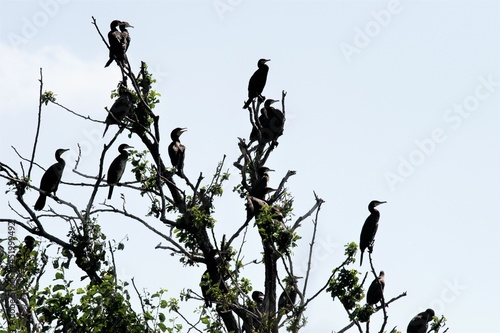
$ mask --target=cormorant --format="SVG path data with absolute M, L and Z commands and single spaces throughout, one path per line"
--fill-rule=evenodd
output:
M 248 88 L 248 99 L 243 108 L 244 109 L 248 108 L 250 104 L 255 97 L 260 97 L 258 98 L 262 100 L 265 98 L 261 95 L 265 86 L 269 69 L 269 67 L 265 64 L 271 59 L 260 59 L 258 62 L 258 68 L 251 77 L 249 81 Z
M 360 236 L 360 244 L 359 244 L 361 252 L 360 266 L 362 265 L 363 257 L 363 253 L 367 247 L 371 254 L 373 247 L 374 240 L 378 227 L 378 222 L 380 217 L 380 213 L 375 207 L 381 204 L 386 203 L 386 201 L 377 201 L 375 200 L 370 202 L 368 208 L 371 214 L 367 218 L 364 223 Z
M 268 172 L 271 171 L 275 171 L 267 167 L 263 166 L 258 168 L 257 173 L 257 178 L 254 183 L 250 191 L 250 195 L 254 197 L 259 199 L 264 200 L 266 195 L 271 189 L 267 186 L 269 181 L 269 176 Z
M 110 31 L 108 32 L 109 50 L 109 59 L 105 65 L 107 68 L 115 59 L 119 61 L 123 60 L 122 33 L 116 29 L 122 22 L 118 20 L 113 20 L 110 25 Z
M 281 310 L 285 310 L 287 312 L 291 310 L 291 309 L 294 305 L 296 301 L 297 296 L 297 292 L 295 288 L 295 284 L 297 280 L 300 277 L 296 277 L 294 276 L 287 279 L 286 278 L 286 283 L 285 290 L 281 293 L 279 298 L 278 301 L 278 311 L 281 312 Z
M 179 137 L 188 129 L 184 128 L 175 128 L 171 133 L 171 137 L 172 141 L 168 147 L 168 152 L 172 165 L 176 170 L 177 175 L 181 176 L 184 174 L 183 172 L 185 153 L 185 146 L 181 143 Z
M 424 312 L 422 312 L 418 314 L 413 318 L 411 320 L 407 328 L 407 333 L 426 333 L 428 328 L 428 322 L 432 320 L 435 315 L 434 311 L 432 309 L 428 309 Z
M 57 149 L 55 153 L 55 157 L 57 162 L 48 168 L 43 175 L 40 184 L 40 192 L 39 197 L 35 204 L 34 209 L 38 211 L 43 209 L 46 202 L 46 198 L 47 194 L 51 193 L 55 196 L 57 190 L 62 176 L 65 165 L 65 161 L 60 157 L 64 153 L 70 149 Z
M 369 287 L 366 298 L 367 304 L 374 305 L 381 301 L 382 299 L 383 293 L 385 286 L 385 275 L 384 271 L 381 271 L 378 278 L 373 280 L 373 281 Z
M 283 134 L 285 119 L 285 117 L 281 110 L 275 108 L 270 105 L 280 100 L 267 99 L 264 104 L 264 108 L 261 109 L 261 114 L 258 119 L 261 126 L 261 141 L 265 143 L 272 141 L 276 139 Z M 258 129 L 254 127 L 250 135 L 250 141 L 254 141 L 259 139 L 258 134 Z
M 247 220 L 249 221 L 254 217 L 258 216 L 260 212 L 260 211 L 264 206 L 268 206 L 266 201 L 249 195 L 246 199 L 248 201 L 246 202 Z M 276 190 L 271 188 L 267 187 L 265 189 L 266 194 Z
M 119 25 L 120 30 L 121 34 L 121 38 L 122 48 L 124 55 L 125 55 L 129 47 L 131 39 L 128 31 L 127 28 L 133 28 L 133 26 L 132 26 L 127 22 L 122 21 Z
M 123 87 L 119 87 L 119 96 L 113 104 L 110 109 L 107 116 L 105 121 L 106 125 L 103 135 L 103 138 L 108 129 L 109 125 L 118 124 L 122 122 L 125 117 L 129 115 L 133 107 L 133 97 L 130 91 Z
M 129 154 L 126 150 L 133 147 L 126 144 L 121 144 L 118 148 L 120 155 L 115 158 L 110 165 L 108 170 L 107 177 L 107 182 L 109 186 L 108 199 L 112 198 L 113 189 L 115 185 L 119 182 L 123 174 L 125 169 Z
M 33 251 L 33 250 L 35 246 L 35 239 L 31 236 L 27 235 L 24 239 L 24 247 L 29 250 L 29 252 Z
M 24 239 L 24 244 L 20 245 L 18 251 L 15 256 L 15 260 L 17 267 L 24 267 L 29 257 L 35 246 L 35 239 L 31 236 L 27 235 Z

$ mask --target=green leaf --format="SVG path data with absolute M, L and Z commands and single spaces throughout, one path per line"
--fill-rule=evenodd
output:
M 65 286 L 63 285 L 55 285 L 52 289 L 53 292 L 56 292 L 60 290 L 64 290 L 65 288 Z

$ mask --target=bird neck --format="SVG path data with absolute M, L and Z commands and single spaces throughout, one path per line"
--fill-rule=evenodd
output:
M 56 158 L 57 162 L 61 164 L 65 164 L 65 162 L 62 158 L 61 156 L 56 156 Z

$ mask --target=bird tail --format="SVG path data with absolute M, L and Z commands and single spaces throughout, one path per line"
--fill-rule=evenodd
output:
M 103 137 L 104 137 L 107 130 L 108 130 L 109 124 L 106 124 L 106 125 L 105 129 L 103 133 Z
M 363 250 L 361 253 L 360 262 L 360 266 L 362 266 L 363 258 L 363 252 L 364 254 Z
M 39 197 L 36 202 L 34 208 L 34 209 L 38 211 L 43 209 L 45 205 L 46 201 L 46 195 L 41 193 L 40 193 Z
M 112 63 L 114 59 L 112 58 L 110 58 L 107 62 L 104 67 L 106 68 L 107 67 Z
M 252 100 L 252 99 L 249 98 L 245 103 L 243 107 L 243 109 L 248 109 L 250 104 Z
M 113 190 L 114 186 L 112 185 L 110 185 L 109 188 L 108 196 L 108 200 L 110 200 L 112 197 Z

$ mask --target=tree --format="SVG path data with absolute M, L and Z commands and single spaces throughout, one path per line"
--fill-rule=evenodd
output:
M 46 241 L 49 245 L 34 247 L 29 240 L 19 246 L 16 257 L 3 253 L 2 268 L 2 316 L 9 330 L 23 332 L 154 332 L 194 330 L 212 332 L 276 332 L 286 329 L 292 332 L 300 331 L 307 323 L 306 309 L 323 291 L 342 303 L 351 322 L 342 332 L 355 325 L 360 332 L 369 330 L 369 317 L 379 310 L 383 310 L 384 320 L 379 330 L 383 333 L 388 322 L 387 305 L 406 295 L 402 294 L 386 301 L 383 296 L 380 307 L 362 306 L 367 275 L 360 281 L 361 272 L 352 267 L 357 251 L 357 243 L 346 244 L 344 255 L 320 289 L 313 291 L 307 290 L 311 274 L 311 257 L 314 250 L 319 214 L 324 201 L 315 193 L 310 210 L 295 219 L 292 213 L 294 198 L 286 186 L 289 178 L 296 174 L 289 170 L 274 189 L 269 186 L 269 158 L 276 149 L 286 121 L 286 91 L 281 92 L 281 111 L 258 98 L 249 104 L 249 115 L 252 131 L 249 142 L 240 138 L 237 143 L 241 156 L 232 164 L 240 179 L 239 185 L 233 191 L 247 208 L 234 233 L 216 237 L 215 202 L 225 194 L 224 185 L 230 176 L 224 156 L 207 182 L 201 172 L 194 182 L 181 170 L 170 167 L 160 146 L 162 134 L 159 115 L 154 111 L 160 97 L 153 87 L 155 81 L 145 62 L 141 63 L 137 76 L 126 57 L 116 62 L 123 74 L 111 96 L 117 100 L 108 113 L 108 121 L 96 120 L 58 104 L 55 93 L 43 90 L 43 76 L 40 70 L 40 98 L 38 114 L 38 126 L 30 159 L 20 156 L 21 170 L 0 161 L 0 176 L 5 180 L 16 205 L 7 204 L 18 218 L 0 218 L 0 222 L 16 225 Z M 32 167 L 40 167 L 35 161 L 44 106 L 50 103 L 87 121 L 116 126 L 118 130 L 102 149 L 96 173 L 91 175 L 79 171 L 80 155 L 71 171 L 79 177 L 80 183 L 66 182 L 64 173 L 60 186 L 68 186 L 81 193 L 88 192 L 83 206 L 53 193 L 44 193 L 53 201 L 38 214 L 25 199 L 26 190 L 42 191 L 31 178 Z M 179 298 L 165 299 L 165 289 L 151 294 L 139 292 L 133 279 L 132 285 L 140 301 L 140 309 L 136 309 L 131 302 L 129 281 L 120 281 L 114 265 L 114 252 L 126 250 L 123 243 L 108 240 L 97 221 L 101 214 L 109 214 L 138 222 L 167 241 L 167 246 L 157 246 L 179 257 L 180 265 L 207 267 L 198 285 L 184 291 Z M 149 203 L 146 217 L 131 210 L 126 197 L 121 198 L 121 207 L 107 202 L 99 203 L 97 193 L 107 192 L 105 156 L 128 131 L 128 137 L 137 140 L 143 146 L 131 152 L 129 168 L 135 176 L 136 182 L 112 183 L 126 188 Z M 264 279 L 264 288 L 259 297 L 252 297 L 253 285 L 245 275 L 244 252 L 256 250 L 245 247 L 246 234 L 256 232 L 260 239 L 259 249 Z M 295 275 L 293 253 L 300 237 L 310 237 L 308 269 L 303 277 Z M 52 246 L 57 248 L 58 256 L 51 261 L 56 283 L 52 286 L 42 286 L 41 280 L 47 272 L 49 260 L 46 251 Z M 196 323 L 180 311 L 181 301 L 198 302 L 199 310 Z M 74 289 L 67 273 L 73 263 L 82 271 L 85 286 Z M 58 220 L 68 228 L 63 236 L 48 229 L 48 221 Z M 300 226 L 309 219 L 314 226 L 312 235 L 300 235 Z M 182 324 L 173 319 L 168 320 L 164 310 L 181 316 Z M 434 318 L 434 331 L 438 332 L 445 320 Z M 377 279 L 371 253 L 369 253 L 371 271 Z M 93 23 L 105 44 L 110 48 L 93 19 Z M 160 229 L 153 222 L 162 221 Z

